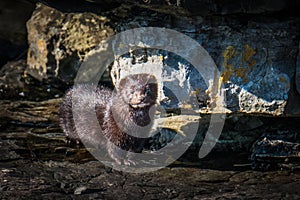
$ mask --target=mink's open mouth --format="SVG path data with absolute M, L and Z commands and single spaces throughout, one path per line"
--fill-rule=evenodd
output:
M 150 103 L 144 103 L 142 102 L 138 104 L 131 104 L 130 103 L 131 107 L 136 108 L 143 108 L 150 105 Z

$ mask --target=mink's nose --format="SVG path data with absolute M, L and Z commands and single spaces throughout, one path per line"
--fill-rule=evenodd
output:
M 130 104 L 134 105 L 139 104 L 145 99 L 145 95 L 140 93 L 141 92 L 137 92 L 136 90 L 132 96 L 131 101 L 130 99 Z

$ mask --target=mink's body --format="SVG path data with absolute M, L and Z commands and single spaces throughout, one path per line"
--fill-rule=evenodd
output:
M 146 135 L 141 135 L 145 138 L 139 137 L 134 137 L 139 135 L 141 131 L 145 134 L 150 131 L 154 109 L 149 110 L 156 103 L 157 95 L 157 80 L 153 75 L 145 74 L 128 75 L 120 81 L 117 88 L 117 92 L 113 92 L 109 89 L 101 86 L 97 88 L 94 94 L 91 85 L 78 85 L 69 90 L 66 95 L 60 108 L 60 124 L 67 137 L 71 140 L 76 141 L 80 141 L 84 144 L 89 144 L 95 147 L 99 146 L 106 149 L 110 157 L 119 164 L 122 162 L 128 164 L 124 158 L 124 152 L 119 149 L 138 153 L 142 151 L 145 141 Z M 101 139 L 100 134 L 106 137 L 110 142 Z M 87 108 L 93 108 L 94 112 L 86 112 Z M 95 117 L 95 112 L 98 124 L 92 122 Z M 76 116 L 76 128 L 74 121 L 74 109 Z M 72 96 L 75 107 L 72 109 Z M 99 126 L 103 130 L 99 132 Z

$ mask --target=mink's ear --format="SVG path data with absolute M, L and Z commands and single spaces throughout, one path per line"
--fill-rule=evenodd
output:
M 153 75 L 148 75 L 148 83 L 153 84 L 157 84 L 157 80 L 155 76 Z

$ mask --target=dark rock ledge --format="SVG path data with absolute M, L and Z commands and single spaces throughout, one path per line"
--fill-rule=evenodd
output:
M 80 164 L 67 162 L 47 161 L 36 161 L 20 160 L 16 162 L 5 162 L 0 164 L 0 195 L 1 199 L 102 199 L 259 199 L 262 197 L 270 199 L 299 199 L 300 192 L 297 189 L 300 183 L 300 173 L 281 171 L 268 172 L 246 171 L 242 172 L 228 171 L 207 170 L 194 168 L 167 168 L 152 173 L 142 174 L 129 174 L 114 172 L 108 172 L 99 162 L 91 162 Z

